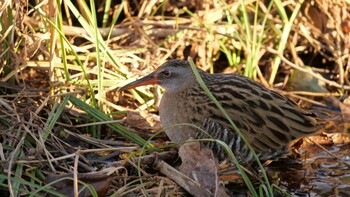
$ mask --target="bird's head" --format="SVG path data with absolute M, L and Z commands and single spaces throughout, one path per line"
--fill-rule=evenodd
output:
M 165 63 L 156 70 L 148 75 L 140 79 L 130 83 L 120 88 L 119 91 L 123 91 L 129 89 L 141 86 L 153 84 L 157 84 L 164 88 L 166 92 L 171 93 L 183 90 L 183 89 L 192 85 L 196 80 L 192 70 L 188 62 L 187 61 L 177 60 L 171 60 Z

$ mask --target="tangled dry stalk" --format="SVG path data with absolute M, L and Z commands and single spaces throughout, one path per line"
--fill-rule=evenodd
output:
M 334 1 L 288 1 L 281 7 L 266 1 L 247 1 L 243 2 L 203 0 L 181 1 L 123 1 L 109 5 L 104 1 L 96 1 L 96 16 L 89 10 L 94 4 L 85 5 L 82 1 L 63 1 L 62 5 L 56 5 L 54 1 L 43 1 L 30 5 L 28 1 L 6 1 L 0 3 L 0 92 L 0 193 L 17 196 L 21 193 L 28 195 L 42 192 L 58 195 L 44 181 L 47 176 L 57 172 L 70 174 L 76 179 L 78 173 L 102 172 L 116 178 L 110 182 L 102 182 L 102 191 L 116 195 L 180 195 L 183 191 L 172 181 L 166 177 L 148 175 L 149 166 L 138 166 L 136 161 L 129 159 L 134 155 L 143 154 L 139 143 L 122 137 L 104 124 L 125 124 L 125 110 L 129 108 L 153 111 L 157 110 L 157 98 L 161 93 L 159 89 L 140 89 L 120 97 L 115 90 L 139 76 L 149 72 L 166 60 L 172 58 L 186 59 L 188 55 L 195 59 L 197 65 L 211 72 L 233 72 L 249 75 L 270 88 L 279 88 L 286 85 L 290 71 L 301 70 L 324 84 L 316 83 L 315 86 L 322 86 L 327 92 L 314 92 L 307 89 L 294 89 L 293 96 L 319 104 L 325 97 L 347 95 L 350 88 L 349 73 L 350 57 L 350 2 L 346 0 Z M 143 114 L 140 120 L 128 122 L 139 131 L 130 131 L 125 127 L 125 132 L 137 133 L 145 139 L 149 139 L 154 133 L 154 125 L 159 124 L 155 115 Z M 92 116 L 87 109 L 73 105 L 69 97 L 78 97 L 114 119 L 105 119 Z M 151 145 L 163 149 L 165 137 L 160 134 Z M 285 20 L 283 13 L 288 17 L 300 5 L 294 21 Z M 287 43 L 279 49 L 280 41 L 286 35 Z M 64 187 L 74 188 L 76 180 L 72 183 L 68 182 Z M 291 25 L 290 32 L 283 29 L 287 24 Z M 117 166 L 109 167 L 111 162 L 117 162 Z M 96 20 L 99 28 L 94 29 Z M 245 17 L 242 5 L 247 13 Z M 273 74 L 275 67 L 278 72 Z

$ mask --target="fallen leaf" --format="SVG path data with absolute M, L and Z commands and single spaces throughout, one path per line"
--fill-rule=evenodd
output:
M 81 173 L 79 174 L 78 175 L 78 181 L 83 182 L 87 184 L 89 184 L 93 186 L 99 196 L 105 196 L 106 192 L 108 191 L 110 184 L 111 179 L 107 175 L 99 173 Z M 53 174 L 49 174 L 46 178 L 46 182 L 48 183 L 57 182 L 52 184 L 53 187 L 56 188 L 56 191 L 68 196 L 74 196 L 74 189 L 73 174 L 65 174 L 59 175 Z M 89 189 L 85 188 L 84 190 L 79 193 L 79 197 L 88 197 L 92 196 L 92 195 Z M 78 183 L 79 185 L 78 191 L 79 191 L 84 187 L 86 187 L 82 184 Z M 50 196 L 49 193 L 48 196 Z
M 350 98 L 348 97 L 345 99 L 344 99 L 343 103 L 339 102 L 339 106 L 342 113 L 342 117 L 345 122 L 349 122 L 350 120 Z
M 161 125 L 160 121 L 159 116 L 158 116 L 154 114 L 148 113 L 144 111 L 127 111 L 127 115 L 126 122 L 130 127 L 136 128 L 144 130 L 159 130 L 162 128 Z
M 324 88 L 325 84 L 325 83 L 317 79 L 317 78 L 306 72 L 301 71 L 297 70 L 293 70 L 287 84 L 290 89 L 296 91 L 300 91 L 317 92 L 324 93 L 329 92 Z M 313 72 L 311 68 L 312 67 L 304 67 L 309 70 L 311 71 L 309 72 Z
M 218 196 L 229 196 L 225 192 L 223 185 L 219 185 L 219 178 L 218 174 L 219 164 L 213 153 L 211 149 L 207 148 L 201 148 L 200 143 L 198 142 L 191 142 L 183 145 L 179 148 L 179 155 L 182 161 L 182 163 L 179 169 L 182 173 L 192 178 L 198 182 L 204 187 L 208 189 L 214 193 Z

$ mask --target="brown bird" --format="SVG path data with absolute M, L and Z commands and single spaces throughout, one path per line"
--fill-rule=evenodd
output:
M 240 75 L 230 74 L 210 74 L 198 68 L 197 69 L 206 85 L 240 130 L 252 146 L 261 160 L 273 159 L 282 156 L 287 152 L 289 143 L 296 139 L 316 132 L 317 128 L 317 121 L 314 114 L 303 109 L 286 97 L 277 93 L 246 77 Z M 208 97 L 197 81 L 191 68 L 187 61 L 177 60 L 170 60 L 148 75 L 119 89 L 120 92 L 128 89 L 150 84 L 157 84 L 165 89 L 160 105 L 160 117 L 163 127 L 166 128 L 166 133 L 172 142 L 176 143 L 185 141 L 191 138 L 197 139 L 204 138 L 210 138 L 208 135 L 191 126 L 176 126 L 177 124 L 186 123 L 190 123 L 200 127 L 208 132 L 211 137 L 217 139 L 224 141 L 228 145 L 239 160 L 239 161 L 248 162 L 253 160 L 253 156 L 243 141 L 217 107 Z M 212 142 L 204 144 L 211 148 L 219 159 L 224 159 L 226 154 L 219 144 Z

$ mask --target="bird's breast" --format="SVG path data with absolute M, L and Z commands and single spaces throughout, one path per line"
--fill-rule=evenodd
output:
M 180 142 L 185 141 L 191 138 L 196 138 L 196 130 L 195 126 L 200 126 L 201 121 L 196 118 L 197 114 L 195 110 L 196 109 L 195 104 L 191 98 L 186 97 L 186 94 L 172 94 L 164 93 L 164 94 L 161 100 L 159 113 L 162 125 L 166 133 L 172 142 Z

